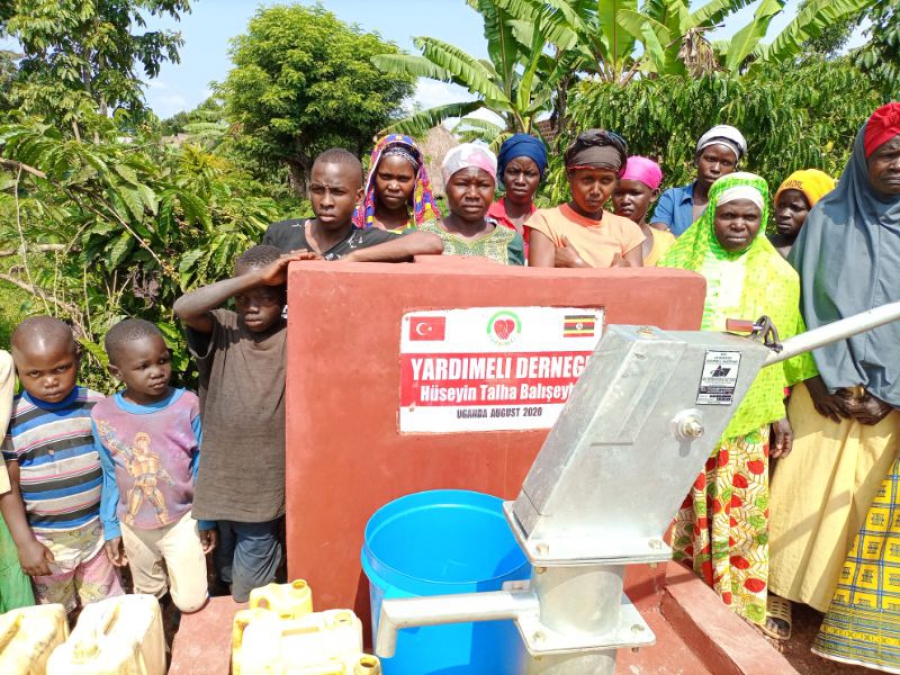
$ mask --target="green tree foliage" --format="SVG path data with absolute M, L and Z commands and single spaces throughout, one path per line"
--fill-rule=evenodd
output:
M 191 124 L 191 113 L 194 111 L 180 111 L 170 117 L 165 119 L 160 122 L 160 132 L 165 136 L 175 136 L 185 132 L 186 125 Z
M 396 47 L 378 36 L 344 24 L 320 5 L 306 7 L 299 5 L 278 5 L 259 10 L 249 24 L 247 33 L 234 39 L 231 52 L 234 67 L 218 90 L 225 102 L 229 119 L 240 127 L 239 148 L 264 168 L 286 163 L 296 186 L 304 187 L 314 156 L 329 147 L 340 146 L 359 154 L 371 144 L 373 136 L 399 114 L 403 100 L 413 93 L 414 79 L 406 74 L 386 74 L 376 69 L 370 60 L 375 54 L 397 53 Z
M 625 88 L 605 83 L 582 83 L 572 99 L 571 118 L 575 129 L 598 127 L 614 130 L 629 141 L 629 152 L 656 158 L 664 169 L 664 187 L 685 184 L 694 178 L 693 158 L 696 139 L 715 124 L 731 124 L 742 130 L 750 146 L 742 167 L 760 174 L 774 187 L 795 169 L 818 168 L 838 177 L 849 155 L 856 132 L 880 101 L 865 77 L 845 59 L 827 62 L 815 59 L 798 67 L 786 64 L 767 65 L 745 76 L 717 73 L 694 79 L 672 76 L 638 79 Z M 549 194 L 557 202 L 567 198 L 564 171 L 557 156 L 551 174 Z M 834 100 L 841 100 L 843 105 L 835 106 Z M 560 146 L 568 139 L 560 137 Z
M 12 99 L 14 83 L 16 79 L 18 71 L 17 61 L 21 59 L 22 55 L 8 50 L 0 50 L 0 112 L 6 112 L 13 108 L 14 104 Z
M 858 12 L 850 15 L 825 27 L 817 37 L 808 39 L 805 45 L 807 53 L 811 52 L 820 55 L 824 58 L 837 58 L 845 48 L 853 33 L 868 16 L 868 12 Z M 808 6 L 811 0 L 801 0 L 799 7 L 801 11 Z M 873 9 L 878 9 L 878 2 Z
M 869 16 L 872 24 L 867 30 L 868 42 L 854 53 L 854 61 L 858 67 L 872 79 L 878 87 L 884 102 L 900 98 L 900 0 L 886 0 L 879 3 Z
M 180 112 L 160 123 L 159 129 L 162 136 L 187 136 L 190 142 L 201 145 L 209 150 L 220 150 L 228 140 L 233 140 L 232 125 L 227 121 L 224 106 L 220 100 L 211 96 L 192 110 Z
M 175 325 L 171 309 L 175 299 L 189 287 L 229 276 L 235 256 L 260 240 L 269 222 L 286 215 L 284 208 L 269 196 L 270 191 L 227 160 L 192 144 L 164 145 L 154 136 L 140 135 L 125 143 L 112 119 L 90 120 L 99 135 L 98 142 L 88 143 L 65 137 L 53 126 L 32 120 L 0 127 L 0 262 L 15 261 L 14 267 L 0 265 L 0 285 L 22 291 L 22 314 L 42 312 L 71 320 L 89 357 L 85 374 L 89 382 L 105 390 L 110 387 L 100 366 L 106 362 L 101 348 L 103 335 L 116 321 L 127 316 L 139 316 L 158 323 L 173 351 L 176 372 L 191 373 L 190 363 L 181 334 Z
M 16 89 L 15 103 L 26 112 L 44 116 L 68 127 L 93 111 L 105 115 L 109 109 L 121 107 L 134 111 L 143 107 L 142 78 L 154 78 L 164 60 L 179 61 L 178 48 L 183 44 L 179 33 L 168 31 L 146 31 L 146 15 L 178 17 L 191 9 L 188 0 L 8 0 L 0 14 L 2 32 L 18 40 L 25 55 L 19 64 L 19 85 Z

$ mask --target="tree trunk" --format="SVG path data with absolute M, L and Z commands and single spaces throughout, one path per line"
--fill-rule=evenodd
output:
M 289 178 L 291 186 L 299 196 L 306 198 L 308 191 L 308 183 L 312 166 L 311 160 L 307 157 L 294 156 L 285 160 L 287 166 L 289 171 Z
M 567 115 L 568 90 L 572 79 L 567 77 L 561 81 L 557 89 L 557 100 L 553 116 L 558 134 L 562 134 L 566 131 Z

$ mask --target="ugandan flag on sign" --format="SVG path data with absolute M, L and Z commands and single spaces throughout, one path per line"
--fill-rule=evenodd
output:
M 565 315 L 563 337 L 593 337 L 595 333 L 595 327 L 596 319 L 594 315 Z

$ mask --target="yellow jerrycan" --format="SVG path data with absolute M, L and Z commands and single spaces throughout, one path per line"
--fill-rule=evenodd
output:
M 54 651 L 48 663 L 47 675 L 165 675 L 166 670 L 164 637 L 159 603 L 153 595 L 136 594 L 119 596 L 88 605 L 83 610 L 68 640 Z
M 332 659 L 326 662 L 305 666 L 298 666 L 288 665 L 270 672 L 280 675 L 383 675 L 379 659 L 374 656 L 362 654 L 362 655 Z
M 69 632 L 65 608 L 60 604 L 49 604 L 12 610 L 0 616 L 0 672 L 4 675 L 42 675 L 46 673 L 48 659 L 55 648 L 64 642 Z
M 288 584 L 272 584 L 252 590 L 249 597 L 249 609 L 266 609 L 274 612 L 282 618 L 299 618 L 313 612 L 312 590 L 304 579 L 298 579 Z
M 232 675 L 358 675 L 378 675 L 380 668 L 378 660 L 362 654 L 362 624 L 352 611 L 341 609 L 310 614 L 296 619 L 283 619 L 273 612 L 262 610 L 248 610 L 255 612 L 250 622 L 246 624 L 240 637 L 235 633 Z

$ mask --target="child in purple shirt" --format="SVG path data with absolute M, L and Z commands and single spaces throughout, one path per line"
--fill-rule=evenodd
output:
M 112 327 L 105 339 L 110 372 L 124 383 L 125 389 L 97 404 L 92 411 L 94 437 L 103 470 L 101 513 L 107 555 L 116 567 L 130 564 L 136 592 L 152 594 L 163 600 L 168 589 L 175 606 L 182 612 L 198 611 L 207 600 L 206 555 L 216 544 L 215 523 L 195 522 L 191 513 L 201 434 L 198 396 L 186 390 L 170 387 L 171 367 L 169 352 L 158 328 L 150 322 L 129 318 Z

